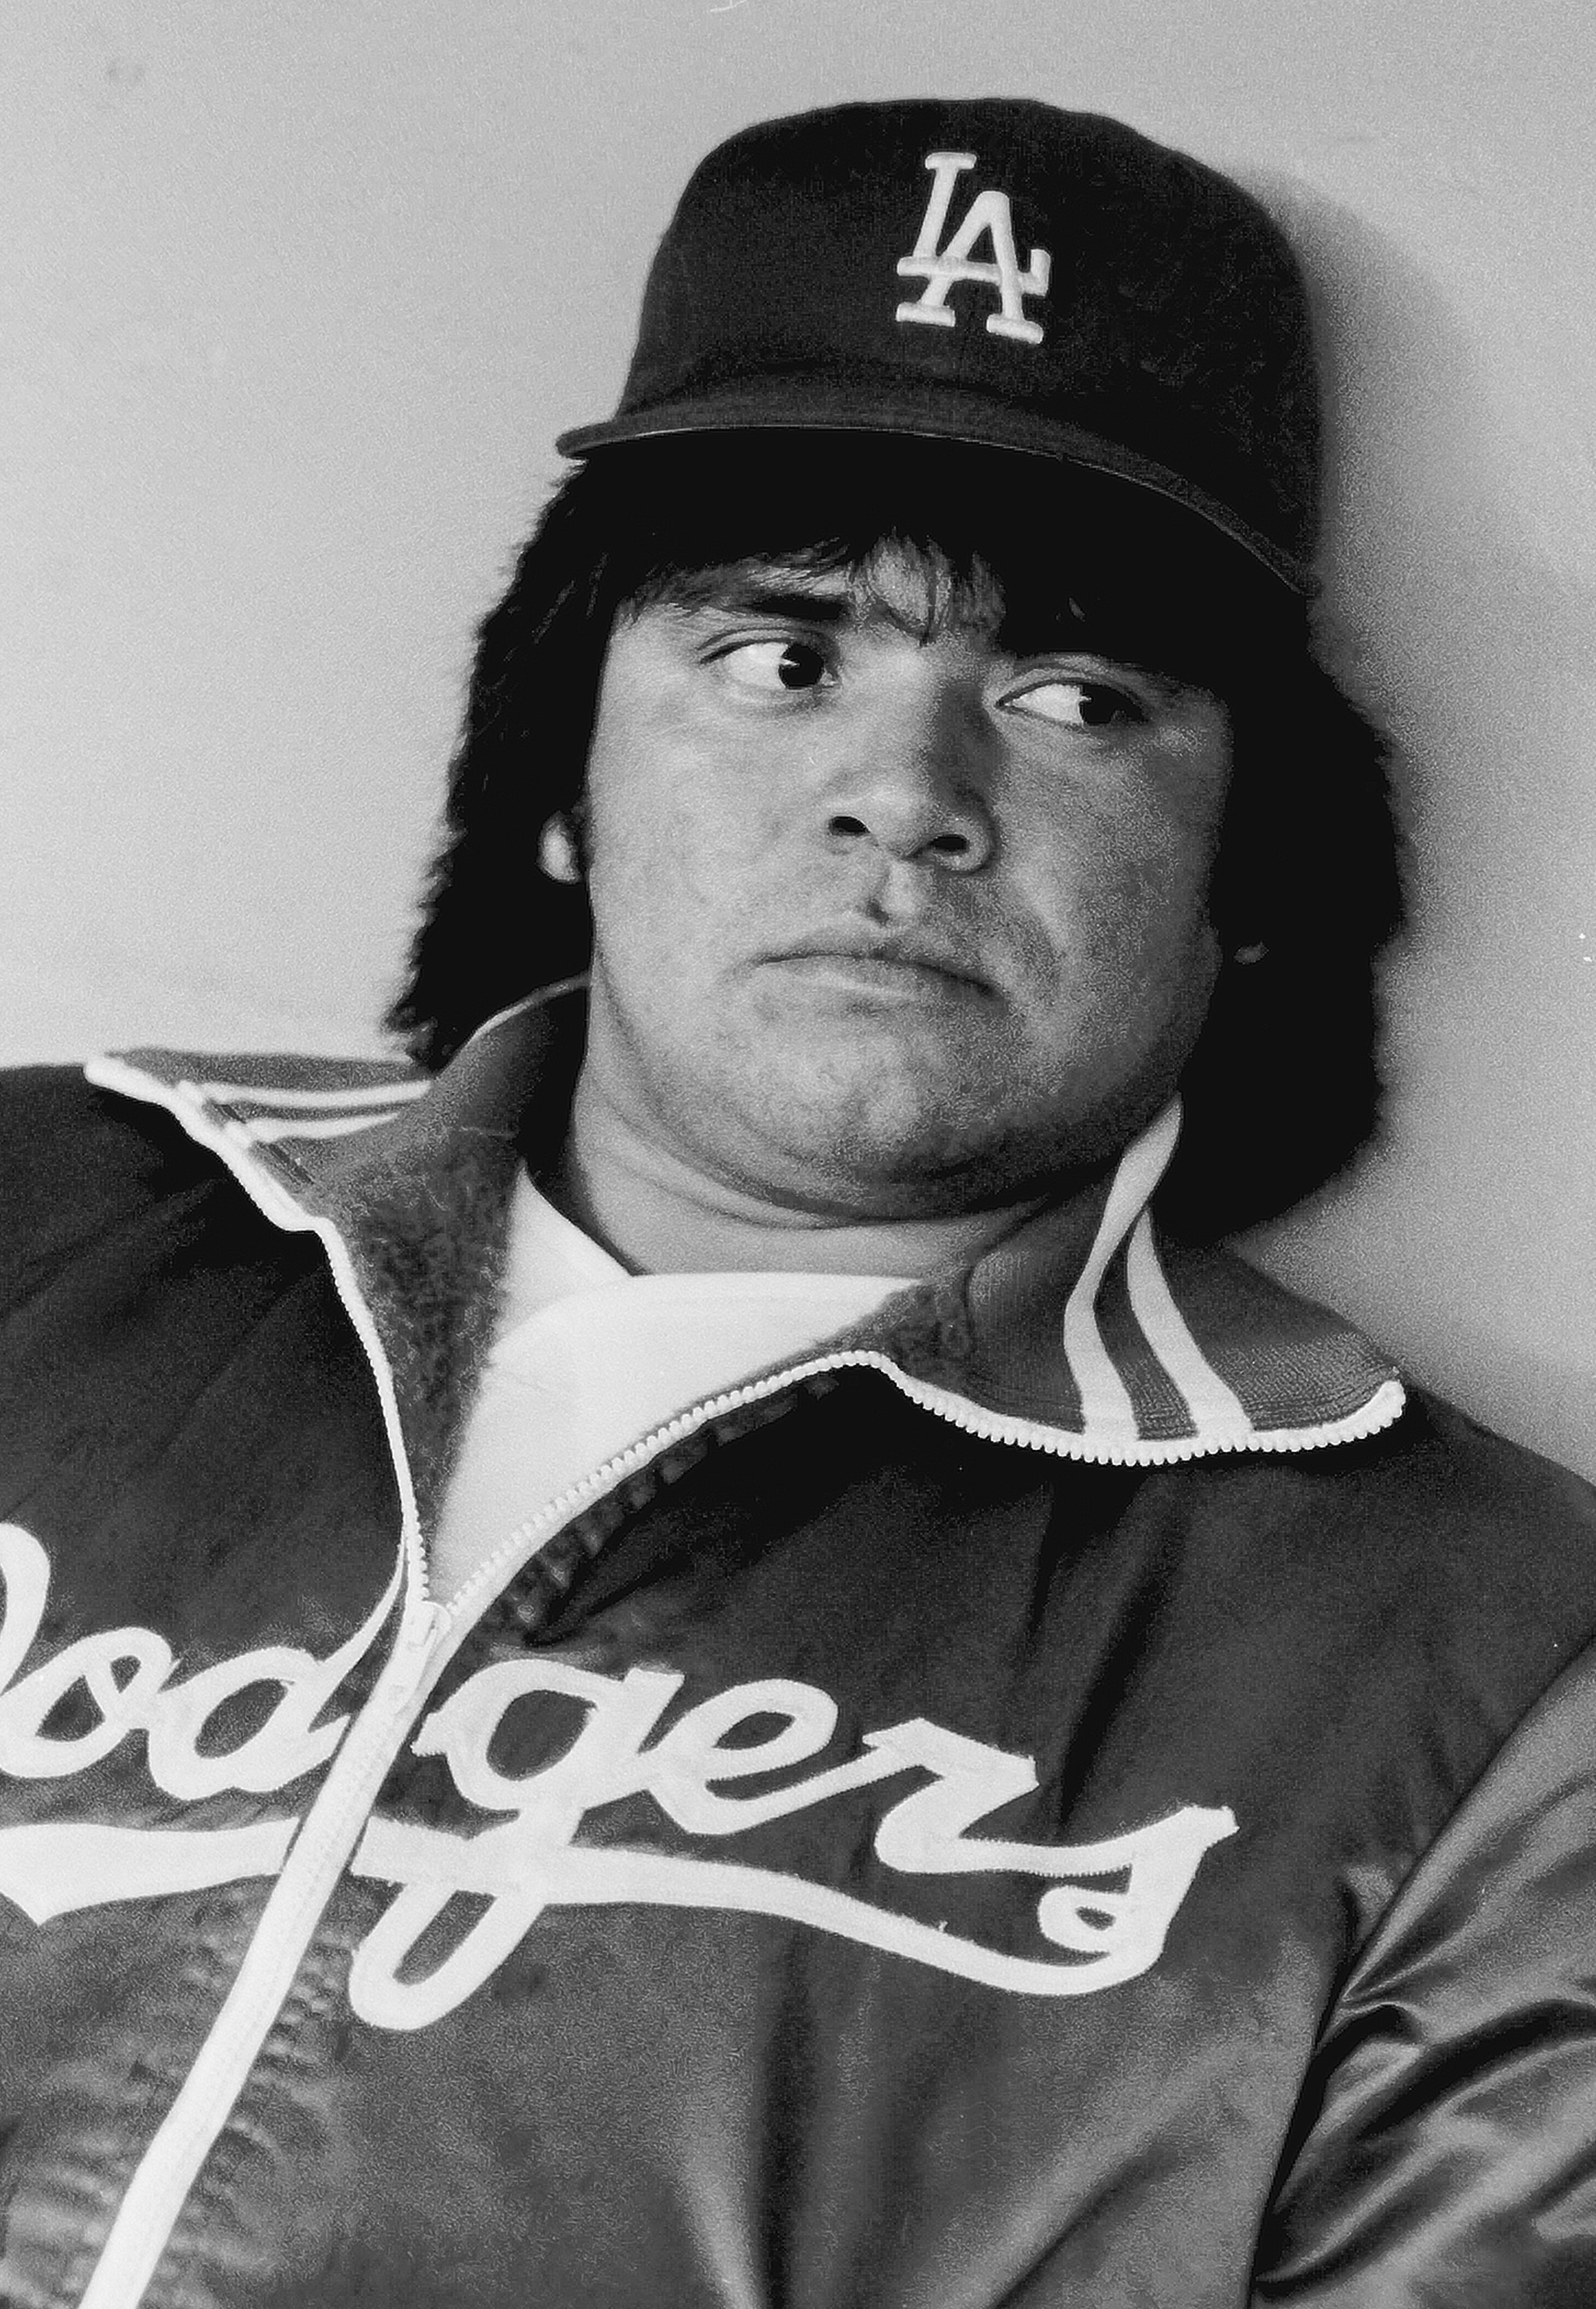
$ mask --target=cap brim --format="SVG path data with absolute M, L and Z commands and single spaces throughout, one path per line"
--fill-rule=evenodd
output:
M 721 431 L 863 431 L 948 441 L 1077 465 L 1154 492 L 1218 529 L 1293 592 L 1310 593 L 1315 584 L 1311 569 L 1239 518 L 1230 508 L 1165 466 L 1083 427 L 942 389 L 934 403 L 872 390 L 863 394 L 829 380 L 787 380 L 786 392 L 729 389 L 623 413 L 603 422 L 566 429 L 554 444 L 560 454 L 575 459 L 618 444 Z M 792 404 L 801 391 L 801 411 Z

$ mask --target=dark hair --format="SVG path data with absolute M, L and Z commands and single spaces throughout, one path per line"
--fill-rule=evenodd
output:
M 1022 652 L 1070 644 L 1196 684 L 1224 699 L 1232 720 L 1234 769 L 1211 904 L 1224 951 L 1266 948 L 1253 966 L 1228 964 L 1182 1084 L 1186 1125 L 1159 1202 L 1164 1222 L 1192 1240 L 1229 1232 L 1289 1206 L 1336 1172 L 1372 1132 L 1377 1109 L 1374 964 L 1402 916 L 1383 742 L 1314 656 L 1304 603 L 1208 525 L 1134 484 L 1014 454 L 889 437 L 772 432 L 685 437 L 606 450 L 568 476 L 548 503 L 503 599 L 483 623 L 445 807 L 445 837 L 429 875 L 408 978 L 387 1018 L 421 1064 L 440 1068 L 483 1021 L 528 992 L 585 970 L 592 931 L 584 892 L 539 875 L 538 835 L 550 813 L 579 805 L 604 653 L 617 615 L 651 599 L 687 597 L 704 573 L 756 557 L 856 569 L 888 538 L 921 551 L 959 587 L 994 578 L 1003 602 L 1002 636 Z

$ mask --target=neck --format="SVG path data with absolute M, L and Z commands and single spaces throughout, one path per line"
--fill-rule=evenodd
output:
M 605 1097 L 585 1069 L 573 1101 L 570 1129 L 557 1167 L 539 1182 L 552 1200 L 635 1273 L 684 1273 L 782 1270 L 919 1278 L 969 1264 L 1043 1206 L 1037 1197 L 996 1209 L 926 1218 L 837 1219 L 771 1202 L 702 1172 L 639 1129 Z

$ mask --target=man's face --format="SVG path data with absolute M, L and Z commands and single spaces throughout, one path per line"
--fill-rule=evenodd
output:
M 1003 644 L 999 601 L 953 596 L 944 575 L 903 550 L 884 547 L 860 577 L 814 574 L 768 562 L 741 564 L 691 605 L 655 604 L 620 619 L 609 643 L 589 764 L 587 853 L 595 938 L 588 1067 L 602 1094 L 660 1148 L 727 1186 L 792 1208 L 851 1218 L 941 1215 L 1009 1201 L 1110 1156 L 1166 1100 L 1197 1036 L 1218 964 L 1205 901 L 1230 763 L 1227 713 L 1214 696 L 1089 653 L 1016 654 Z

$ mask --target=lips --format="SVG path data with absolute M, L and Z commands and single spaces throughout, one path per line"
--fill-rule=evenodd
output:
M 878 974 L 884 984 L 899 975 L 905 982 L 945 981 L 955 986 L 991 992 L 991 981 L 958 938 L 923 926 L 885 929 L 858 924 L 842 924 L 822 929 L 790 940 L 764 958 L 772 963 L 858 964 L 861 980 Z

